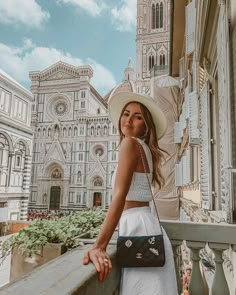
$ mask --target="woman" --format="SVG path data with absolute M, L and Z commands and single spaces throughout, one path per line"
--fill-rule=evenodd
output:
M 119 232 L 121 236 L 148 235 L 161 234 L 159 222 L 151 213 L 149 203 L 152 199 L 151 193 L 140 152 L 139 144 L 144 155 L 146 171 L 150 178 L 153 184 L 157 184 L 160 188 L 164 182 L 160 172 L 160 166 L 162 154 L 157 142 L 164 134 L 167 127 L 167 123 L 164 114 L 159 108 L 154 100 L 149 96 L 126 92 L 121 92 L 111 97 L 108 103 L 110 117 L 115 127 L 119 129 L 120 139 L 119 159 L 117 168 L 113 176 L 113 182 L 112 201 L 108 211 L 99 235 L 92 249 L 84 255 L 84 259 L 83 263 L 87 264 L 92 261 L 99 275 L 99 280 L 104 281 L 110 272 L 112 267 L 110 259 L 106 252 L 106 248 L 119 221 Z M 164 267 L 127 268 L 123 268 L 120 285 L 120 295 L 159 295 L 163 294 L 174 295 L 178 294 L 177 289 L 175 270 L 172 250 L 170 242 L 164 230 L 163 231 L 164 237 L 166 261 Z

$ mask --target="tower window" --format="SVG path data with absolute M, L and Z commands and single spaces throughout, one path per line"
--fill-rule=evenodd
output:
M 154 56 L 150 55 L 152 56 L 149 56 L 149 72 L 154 66 Z
M 153 3 L 152 8 L 152 29 L 155 29 L 155 6 Z
M 161 1 L 160 6 L 160 13 L 159 17 L 160 23 L 159 24 L 159 28 L 163 28 L 163 4 Z
M 163 2 L 159 3 L 161 4 L 157 3 L 156 5 L 153 4 L 152 6 L 151 13 L 151 17 L 152 23 L 151 21 L 152 27 L 152 29 L 156 29 L 163 28 L 163 15 L 164 17 L 163 10 L 164 12 Z
M 159 4 L 156 4 L 156 24 L 155 28 L 160 28 L 160 9 Z

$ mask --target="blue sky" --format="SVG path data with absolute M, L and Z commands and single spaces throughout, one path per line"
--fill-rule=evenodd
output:
M 4 0 L 0 0 L 0 67 L 25 87 L 29 89 L 30 85 L 30 81 L 28 77 L 28 72 L 32 70 L 42 70 L 60 60 L 76 66 L 88 64 L 94 69 L 94 76 L 91 83 L 98 91 L 101 95 L 105 95 L 108 91 L 121 81 L 123 77 L 123 72 L 128 62 L 128 58 L 131 57 L 134 68 L 135 62 L 136 14 L 136 4 L 137 0 Z

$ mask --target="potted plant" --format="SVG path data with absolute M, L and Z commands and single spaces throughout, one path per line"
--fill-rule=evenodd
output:
M 1 244 L 0 245 L 0 254 L 1 252 L 0 263 L 6 258 L 6 256 L 12 253 L 11 271 L 11 281 L 16 279 L 27 273 L 33 269 L 49 261 L 71 249 L 83 244 L 80 241 L 81 236 L 87 235 L 86 237 L 92 238 L 98 234 L 105 214 L 100 207 L 95 209 L 85 210 L 72 214 L 51 220 L 35 220 L 27 227 L 19 231 L 19 233 L 12 236 Z

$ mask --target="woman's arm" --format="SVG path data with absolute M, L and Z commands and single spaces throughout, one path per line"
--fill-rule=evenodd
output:
M 88 264 L 90 260 L 94 263 L 95 267 L 99 273 L 99 278 L 102 282 L 105 279 L 111 269 L 111 263 L 109 258 L 106 252 L 106 248 L 116 227 L 118 223 L 124 207 L 125 203 L 126 196 L 129 190 L 133 174 L 136 168 L 138 161 L 139 150 L 135 140 L 131 138 L 125 138 L 122 142 L 120 148 L 118 165 L 117 170 L 113 192 L 112 201 L 110 205 L 105 219 L 100 232 L 96 241 L 93 247 L 89 252 L 85 254 L 84 259 L 84 264 Z M 108 265 L 104 264 L 104 260 L 108 259 Z

